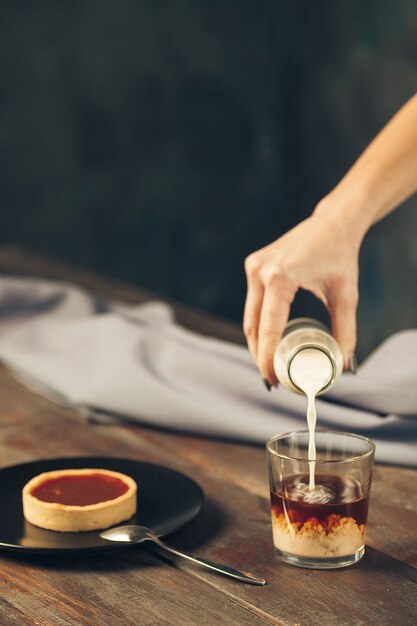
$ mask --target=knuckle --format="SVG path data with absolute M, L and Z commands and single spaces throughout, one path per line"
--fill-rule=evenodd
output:
M 287 253 L 288 254 L 284 254 L 280 257 L 279 264 L 279 270 L 280 268 L 281 275 L 285 276 L 290 274 L 291 270 L 296 266 L 296 264 L 292 259 L 292 255 Z
M 271 266 L 265 269 L 263 276 L 263 282 L 266 289 L 269 289 L 277 294 L 279 291 L 279 301 L 291 304 L 294 298 L 297 288 L 297 284 L 283 272 L 281 265 L 279 266 Z
M 252 324 L 248 324 L 244 323 L 243 328 L 244 333 L 247 338 L 250 339 L 254 338 L 256 335 L 257 334 L 256 329 Z
M 246 257 L 244 263 L 245 271 L 248 277 L 256 276 L 260 272 L 261 263 L 257 253 L 253 253 Z
M 273 287 L 279 284 L 282 280 L 282 272 L 278 267 L 274 266 L 270 266 L 265 270 L 265 274 L 264 281 L 266 287 Z

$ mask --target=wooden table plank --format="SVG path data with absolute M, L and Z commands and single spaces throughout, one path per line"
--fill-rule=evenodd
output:
M 7 624 L 47 624 L 63 626 L 92 626 L 100 624 L 123 626 L 144 626 L 181 624 L 195 626 L 203 613 L 206 624 L 264 625 L 272 622 L 254 613 L 252 609 L 233 602 L 225 602 L 223 595 L 210 586 L 185 572 L 178 573 L 144 549 L 137 547 L 123 553 L 109 553 L 91 558 L 54 559 L 43 557 L 15 557 L 2 554 L 0 577 L 3 605 L 7 612 Z M 6 625 L 6 621 L 0 617 L 2 624 Z
M 347 625 L 362 624 L 384 626 L 414 623 L 417 612 L 415 587 L 417 571 L 401 561 L 416 562 L 417 526 L 414 508 L 416 470 L 378 465 L 376 469 L 372 493 L 368 541 L 379 550 L 368 549 L 364 559 L 354 567 L 330 572 L 303 570 L 282 564 L 274 557 L 271 534 L 265 450 L 260 446 L 234 443 L 153 429 L 139 425 L 104 425 L 88 423 L 73 411 L 59 407 L 21 387 L 4 369 L 0 367 L 0 466 L 40 458 L 86 454 L 121 456 L 164 464 L 194 477 L 206 492 L 207 502 L 201 515 L 189 526 L 168 538 L 172 544 L 265 576 L 270 583 L 264 588 L 241 584 L 182 563 L 169 565 L 141 547 L 127 553 L 99 555 L 81 559 L 24 558 L 3 552 L 0 556 L 0 621 L 7 615 L 7 624 L 198 624 L 280 624 L 284 626 Z M 55 278 L 75 280 L 76 272 L 24 257 L 13 251 L 0 252 L 0 269 L 11 271 L 13 263 L 23 273 L 38 271 L 46 275 L 48 266 Z M 136 301 L 149 297 L 141 291 L 80 275 L 78 281 L 104 295 Z M 206 316 L 184 309 L 182 321 L 197 331 L 201 325 L 210 334 L 232 339 L 228 324 L 215 320 L 205 323 Z

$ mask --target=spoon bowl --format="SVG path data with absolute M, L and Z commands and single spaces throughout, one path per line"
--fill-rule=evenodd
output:
M 147 540 L 153 540 L 154 537 L 158 537 L 151 530 L 144 526 L 134 525 L 124 525 L 108 529 L 100 533 L 100 537 L 107 540 L 117 542 L 136 543 L 140 543 Z

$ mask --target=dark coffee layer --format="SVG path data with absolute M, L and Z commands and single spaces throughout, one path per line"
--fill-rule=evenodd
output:
M 277 516 L 283 514 L 292 524 L 297 522 L 304 523 L 313 518 L 324 522 L 330 516 L 336 515 L 342 518 L 353 518 L 358 525 L 366 524 L 369 504 L 369 493 L 364 495 L 360 484 L 349 476 L 322 474 L 316 474 L 315 478 L 316 484 L 316 489 L 313 493 L 308 491 L 309 477 L 306 473 L 287 476 L 271 494 L 272 511 Z

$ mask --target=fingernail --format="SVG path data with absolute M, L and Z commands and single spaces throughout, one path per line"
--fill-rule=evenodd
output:
M 268 381 L 267 379 L 263 378 L 263 381 L 266 388 L 268 392 L 271 390 L 271 385 Z
M 354 353 L 349 356 L 348 364 L 350 373 L 354 374 L 355 376 L 357 373 L 357 359 L 355 353 Z

